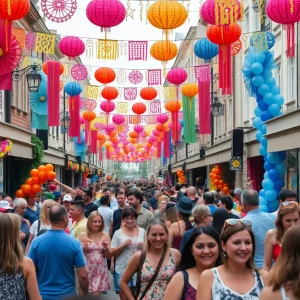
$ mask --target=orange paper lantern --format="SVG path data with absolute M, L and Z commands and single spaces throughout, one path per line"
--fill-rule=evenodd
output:
M 179 111 L 181 107 L 181 105 L 178 101 L 174 100 L 170 100 L 168 101 L 167 101 L 165 105 L 165 109 L 170 112 L 174 113 Z
M 118 90 L 114 87 L 112 87 L 106 86 L 108 87 L 104 87 L 101 92 L 102 97 L 107 100 L 113 100 L 117 98 L 119 94 Z
M 89 122 L 95 119 L 96 117 L 96 113 L 93 111 L 88 111 L 90 110 L 86 111 L 83 113 L 83 118 L 87 121 Z
M 184 95 L 189 98 L 195 97 L 198 93 L 198 85 L 193 83 L 189 83 L 191 84 L 184 84 L 181 89 L 183 95 Z
M 132 110 L 135 114 L 140 115 L 146 112 L 146 105 L 143 103 L 139 102 L 134 104 L 133 103 Z
M 103 84 L 107 84 L 112 82 L 114 81 L 116 77 L 116 73 L 115 72 L 112 68 L 106 67 L 102 67 L 97 69 L 94 75 L 96 80 L 101 83 Z
M 148 101 L 154 100 L 157 96 L 157 92 L 155 88 L 151 87 L 146 87 L 141 89 L 140 94 L 141 98 Z
M 151 56 L 155 59 L 164 62 L 166 62 L 175 58 L 178 53 L 178 49 L 176 44 L 174 42 L 166 41 L 158 41 L 153 44 L 150 49 Z

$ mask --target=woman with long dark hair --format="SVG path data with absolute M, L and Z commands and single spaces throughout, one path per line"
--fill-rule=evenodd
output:
M 178 250 L 180 249 L 181 242 L 183 236 L 186 231 L 192 228 L 192 225 L 190 221 L 191 211 L 192 213 L 193 204 L 191 200 L 187 197 L 183 197 L 176 203 L 177 215 L 177 222 L 176 222 L 172 224 L 169 230 L 169 243 L 170 247 L 172 247 Z
M 220 246 L 223 265 L 203 272 L 200 276 L 197 291 L 197 300 L 223 300 L 227 299 L 234 300 L 258 300 L 261 292 L 267 279 L 267 272 L 261 270 L 257 270 L 254 265 L 255 241 L 254 235 L 251 229 L 251 221 L 247 220 L 229 219 L 225 222 L 223 231 L 220 238 Z
M 269 286 L 264 289 L 260 297 L 260 300 L 267 300 L 271 299 L 275 300 L 279 299 L 286 300 L 288 299 L 293 300 L 300 299 L 300 250 L 300 225 L 298 225 L 290 229 L 286 232 L 283 241 L 280 254 L 274 266 L 269 275 Z
M 203 271 L 215 267 L 219 254 L 219 236 L 215 230 L 211 227 L 200 227 L 194 229 L 190 237 L 183 248 L 181 260 L 177 270 L 179 271 L 174 275 L 167 288 L 164 299 L 167 300 L 178 300 L 182 299 L 189 300 L 195 300 L 199 277 Z

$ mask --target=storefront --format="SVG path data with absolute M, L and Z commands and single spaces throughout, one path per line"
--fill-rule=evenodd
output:
M 264 171 L 265 173 L 264 166 L 264 160 L 263 156 L 254 156 L 256 157 L 251 157 L 247 158 L 247 178 L 249 183 L 252 183 L 252 187 L 254 190 L 258 191 L 263 188 L 262 187 L 262 182 L 264 178 Z

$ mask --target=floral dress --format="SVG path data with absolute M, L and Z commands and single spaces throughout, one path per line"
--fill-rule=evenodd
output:
M 86 269 L 88 274 L 89 284 L 89 292 L 99 292 L 106 291 L 110 290 L 110 283 L 108 275 L 108 269 L 106 264 L 106 260 L 104 256 L 104 249 L 102 245 L 94 242 L 89 244 L 87 248 L 83 250 L 85 255 L 86 261 Z
M 176 264 L 171 251 L 170 252 L 170 256 L 169 263 L 162 268 L 158 274 L 154 282 L 146 294 L 143 300 L 158 299 L 160 300 L 164 298 L 164 293 L 166 289 L 169 282 L 175 273 L 176 271 Z M 154 275 L 156 270 L 150 266 L 148 259 L 146 257 L 141 273 L 141 286 L 139 298 L 142 295 L 149 282 Z

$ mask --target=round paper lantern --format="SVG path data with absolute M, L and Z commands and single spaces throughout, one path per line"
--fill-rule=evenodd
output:
M 141 125 L 135 125 L 133 128 L 134 131 L 139 134 L 140 133 L 144 131 L 144 127 Z
M 242 15 L 241 12 L 241 6 L 239 0 L 227 2 L 230 4 L 221 4 L 216 10 L 216 5 L 215 0 L 206 0 L 203 4 L 200 10 L 200 14 L 202 18 L 206 23 L 214 25 L 219 24 L 221 24 L 226 25 L 234 23 L 240 20 Z M 216 21 L 216 14 L 218 15 L 218 19 Z M 222 5 L 222 9 L 220 6 Z
M 167 125 L 165 124 L 157 124 L 156 126 L 156 130 L 159 132 L 163 132 L 167 130 Z
M 108 124 L 105 126 L 105 130 L 108 134 L 109 133 L 115 130 L 115 128 L 114 124 Z
M 226 27 L 218 25 L 212 25 L 208 26 L 207 31 L 207 36 L 210 41 L 216 44 L 221 45 L 226 45 L 231 44 L 235 42 L 240 38 L 241 34 L 241 29 L 239 25 L 237 24 L 231 24 L 227 26 Z
M 43 72 L 47 75 L 48 73 L 48 67 L 47 60 L 44 64 L 43 62 L 42 68 Z M 62 64 L 60 64 L 60 74 L 61 76 L 64 72 L 64 65 Z
M 166 41 L 159 41 L 157 42 L 156 42 L 151 46 L 150 51 L 152 57 L 157 60 L 164 62 L 171 60 L 176 57 L 177 53 L 178 55 L 178 50 L 177 46 L 174 42 Z
M 140 95 L 142 99 L 150 101 L 155 99 L 157 96 L 157 92 L 155 88 L 151 87 L 144 87 L 146 88 L 142 88 L 140 92 Z
M 132 132 L 128 132 L 130 133 L 128 134 L 130 138 L 137 138 L 138 137 L 138 133 L 134 131 L 130 131 Z
M 73 97 L 78 95 L 82 92 L 82 88 L 80 84 L 75 82 L 69 82 L 65 85 L 64 90 L 68 95 Z
M 197 95 L 198 93 L 198 85 L 194 84 L 184 84 L 181 89 L 183 95 L 185 95 L 187 97 L 191 98 Z
M 87 121 L 89 122 L 95 119 L 96 117 L 96 113 L 93 111 L 85 111 L 83 114 L 83 118 Z
M 120 125 L 124 123 L 125 121 L 125 117 L 123 115 L 119 114 L 115 114 L 112 118 L 113 123 L 117 124 L 115 125 Z
M 134 104 L 133 103 L 132 110 L 135 114 L 140 115 L 146 112 L 146 105 L 143 103 L 139 102 Z
M 126 16 L 126 10 L 124 6 L 120 1 L 116 0 L 92 0 L 88 5 L 86 9 L 86 15 L 90 22 L 97 26 L 101 27 L 102 30 L 108 31 L 109 28 L 116 26 L 123 22 Z
M 7 20 L 11 21 L 20 19 L 27 15 L 27 14 L 30 10 L 30 1 L 28 0 L 0 0 L 0 19 Z
M 79 56 L 84 53 L 85 49 L 85 45 L 84 43 L 80 38 L 72 36 L 66 36 L 59 41 L 58 47 L 61 53 L 70 58 L 73 58 Z
M 172 0 L 161 0 L 152 4 L 149 8 L 147 12 L 147 17 L 149 21 L 154 27 L 159 28 L 163 30 L 174 29 L 180 27 L 186 20 L 188 16 L 187 11 L 183 5 L 176 1 Z
M 106 99 L 107 100 L 113 100 L 117 98 L 119 93 L 117 89 L 115 87 L 111 87 L 107 86 L 108 87 L 104 87 L 101 92 L 102 97 Z
M 205 38 L 196 42 L 194 46 L 194 52 L 196 56 L 207 61 L 211 60 L 214 57 L 218 54 L 218 46 L 210 41 L 206 38 Z
M 167 79 L 171 84 L 178 85 L 182 84 L 187 78 L 187 72 L 182 68 L 174 68 L 170 70 L 167 75 Z
M 106 140 L 104 139 L 106 139 L 104 134 L 100 133 L 97 133 L 97 140 L 102 141 L 102 142 Z
M 112 112 L 115 108 L 115 104 L 113 102 L 109 101 L 103 101 L 100 105 L 101 110 L 102 110 L 107 113 L 108 113 Z
M 159 114 L 156 118 L 157 122 L 163 124 L 167 122 L 169 118 L 167 114 Z
M 180 110 L 181 106 L 180 102 L 179 102 L 175 100 L 170 100 L 166 102 L 165 107 L 166 110 L 173 113 L 176 112 L 178 112 Z
M 116 73 L 115 72 L 112 68 L 106 67 L 101 67 L 96 70 L 94 76 L 97 81 L 103 84 L 107 84 L 112 82 L 114 81 L 116 77 Z

